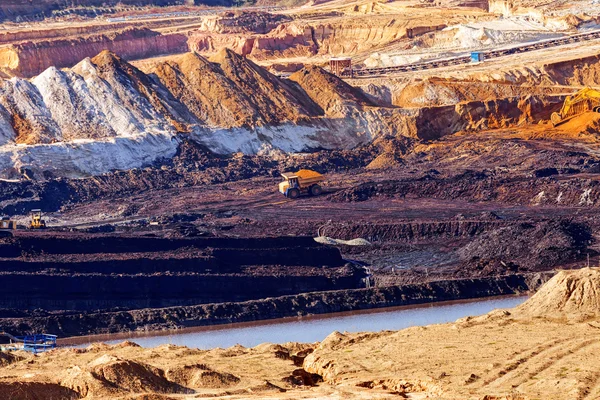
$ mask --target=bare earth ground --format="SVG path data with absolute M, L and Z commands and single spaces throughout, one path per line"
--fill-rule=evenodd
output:
M 184 398 L 215 398 L 332 399 L 345 398 L 360 399 L 425 398 L 449 399 L 594 399 L 600 394 L 598 348 L 600 322 L 597 309 L 600 271 L 596 269 L 583 269 L 578 271 L 559 273 L 526 303 L 512 310 L 497 310 L 481 317 L 468 317 L 449 324 L 416 327 L 394 332 L 343 334 L 336 332 L 317 344 L 265 344 L 252 348 L 237 347 L 204 351 L 172 346 L 142 349 L 130 343 L 112 346 L 98 344 L 82 350 L 70 349 L 56 350 L 36 356 L 23 353 L 3 354 L 0 372 L 0 393 L 9 398 L 26 398 L 21 393 L 31 396 L 54 393 L 55 398 L 175 399 Z
M 2 80 L 2 145 L 15 150 L 2 159 L 6 179 L 0 181 L 0 210 L 25 226 L 29 209 L 43 207 L 51 229 L 43 232 L 19 232 L 0 241 L 2 276 L 21 297 L 3 296 L 0 323 L 26 331 L 19 319 L 53 321 L 51 313 L 86 318 L 91 311 L 104 310 L 108 331 L 141 328 L 110 317 L 121 311 L 162 312 L 165 320 L 173 319 L 167 306 L 204 306 L 219 311 L 219 302 L 254 299 L 261 290 L 272 296 L 339 289 L 355 291 L 365 285 L 364 274 L 371 271 L 375 289 L 453 279 L 496 278 L 565 269 L 579 269 L 559 274 L 523 307 L 447 324 L 389 332 L 331 335 L 321 343 L 272 345 L 204 351 L 171 347 L 141 349 L 129 343 L 112 347 L 98 344 L 84 350 L 62 349 L 39 355 L 0 352 L 0 399 L 67 399 L 296 398 L 427 398 L 492 400 L 595 399 L 600 397 L 598 270 L 577 268 L 599 264 L 600 114 L 589 112 L 554 129 L 549 123 L 550 114 L 560 109 L 566 95 L 586 86 L 600 87 L 600 43 L 596 40 L 501 57 L 480 63 L 343 81 L 310 64 L 325 65 L 331 56 L 351 56 L 357 68 L 390 66 L 459 55 L 598 29 L 598 7 L 582 1 L 381 2 L 344 0 L 309 4 L 265 13 L 246 9 L 234 14 L 212 9 L 211 15 L 151 18 L 125 22 L 79 18 L 6 25 L 0 44 L 3 76 L 33 77 L 49 66 L 68 68 L 91 56 L 75 69 L 50 69 L 42 78 Z M 114 156 L 107 146 L 105 159 L 127 167 L 86 169 L 93 147 L 59 153 L 65 165 L 59 167 L 53 152 L 106 137 L 124 139 L 156 129 L 156 120 L 167 127 L 166 158 L 138 161 L 156 148 L 128 146 Z M 276 190 L 280 171 L 313 168 L 327 175 L 326 191 L 321 197 L 286 200 Z M 321 128 L 305 153 L 290 154 L 263 141 L 243 155 L 235 144 L 243 135 L 260 138 L 272 128 L 282 136 L 312 124 Z M 317 246 L 310 236 L 323 236 L 338 240 L 365 239 L 366 245 Z M 106 287 L 120 296 L 79 300 Z M 83 80 L 96 91 L 80 100 L 73 89 L 83 87 Z M 248 296 L 242 298 L 238 283 L 252 279 Z M 54 309 L 37 308 L 51 291 Z M 128 117 L 103 133 L 115 114 Z M 123 57 L 99 50 L 118 44 Z M 290 79 L 274 76 L 260 65 L 285 76 L 299 69 Z M 347 263 L 348 259 L 365 263 L 368 269 Z M 108 251 L 103 241 L 123 246 Z M 235 150 L 216 154 L 223 144 Z M 89 253 L 71 250 L 87 244 Z M 73 277 L 89 285 L 80 290 Z M 208 138 L 219 128 L 227 134 Z M 82 329 L 94 329 L 93 317 Z M 195 137 L 189 127 L 201 128 Z

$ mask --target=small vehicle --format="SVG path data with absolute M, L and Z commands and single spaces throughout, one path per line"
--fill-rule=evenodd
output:
M 317 172 L 310 170 L 303 169 L 296 172 L 286 172 L 281 174 L 284 179 L 284 181 L 279 184 L 279 190 L 285 197 L 293 199 L 298 198 L 301 194 L 316 196 L 322 194 L 323 190 L 320 185 L 325 179 L 325 177 Z
M 8 217 L 2 217 L 2 219 L 0 219 L 0 230 L 15 230 L 17 229 L 17 225 L 16 221 L 12 220 Z
M 29 228 L 32 229 L 44 229 L 46 228 L 46 224 L 45 220 L 42 219 L 42 213 L 41 209 L 35 209 L 31 210 L 31 220 Z

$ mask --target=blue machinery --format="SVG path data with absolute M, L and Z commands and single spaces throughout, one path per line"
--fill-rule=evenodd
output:
M 36 334 L 16 337 L 5 332 L 0 332 L 0 336 L 4 336 L 10 338 L 10 344 L 6 345 L 0 345 L 1 350 L 24 350 L 35 354 L 56 348 L 56 344 L 57 336 L 48 334 Z

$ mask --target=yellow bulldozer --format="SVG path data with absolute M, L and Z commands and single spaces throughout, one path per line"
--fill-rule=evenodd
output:
M 560 111 L 556 112 L 551 115 L 551 121 L 553 126 L 557 126 L 577 116 L 589 111 L 600 112 L 600 91 L 588 87 L 583 89 L 571 96 L 567 96 Z
M 323 191 L 322 187 L 319 185 L 325 180 L 324 176 L 312 170 L 303 169 L 296 172 L 287 172 L 280 174 L 285 180 L 279 184 L 279 190 L 285 197 L 293 199 L 297 198 L 302 194 L 306 194 L 314 196 L 320 195 Z
M 0 220 L 0 230 L 15 230 L 17 229 L 17 225 L 16 221 L 12 220 L 8 217 L 2 217 Z
M 45 229 L 46 227 L 46 223 L 44 219 L 42 219 L 42 211 L 39 209 L 35 209 L 31 210 L 31 221 L 29 227 L 31 229 Z

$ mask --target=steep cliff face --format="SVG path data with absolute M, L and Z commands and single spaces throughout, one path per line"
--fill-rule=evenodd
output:
M 263 59 L 333 54 L 354 54 L 383 46 L 401 39 L 406 39 L 445 27 L 446 21 L 438 18 L 432 18 L 431 25 L 426 26 L 416 25 L 411 21 L 386 17 L 375 17 L 363 18 L 359 17 L 355 19 L 342 19 L 328 23 L 294 21 L 281 23 L 275 28 L 264 34 L 256 34 L 242 33 L 238 35 L 230 34 L 224 35 L 217 29 L 208 28 L 191 34 L 189 44 L 191 50 L 201 52 L 211 52 L 220 47 L 225 46 L 233 49 L 240 54 L 259 60 Z
M 416 121 L 418 138 L 433 139 L 464 130 L 474 130 L 504 128 L 524 123 L 533 123 L 549 119 L 551 113 L 559 108 L 565 97 L 561 96 L 528 96 L 505 99 L 500 99 L 485 101 L 476 101 L 457 104 L 453 106 L 432 107 L 419 109 Z
M 93 56 L 104 50 L 110 50 L 118 53 L 127 59 L 133 59 L 151 57 L 163 54 L 181 53 L 187 51 L 187 36 L 179 34 L 163 34 L 146 29 L 132 28 L 117 32 L 69 39 L 49 40 L 37 42 L 25 42 L 0 49 L 0 67 L 4 68 L 19 76 L 31 77 L 40 73 L 51 66 L 59 68 L 70 67 L 84 58 Z

